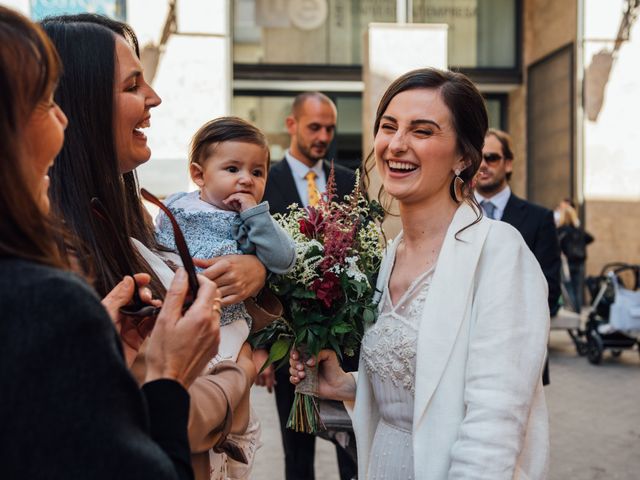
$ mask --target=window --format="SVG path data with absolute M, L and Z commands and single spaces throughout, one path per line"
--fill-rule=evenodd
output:
M 412 0 L 412 19 L 414 23 L 448 23 L 449 64 L 456 67 L 467 68 L 517 68 L 517 49 L 518 45 L 516 23 L 517 13 L 515 0 Z
M 370 22 L 398 22 L 395 0 L 234 0 L 234 43 L 233 56 L 235 64 L 362 66 L 363 37 Z M 411 22 L 418 23 L 444 23 L 449 25 L 449 62 L 451 66 L 467 69 L 485 68 L 504 69 L 518 69 L 518 30 L 519 0 L 406 0 Z
M 308 0 L 304 1 L 270 0 L 234 0 L 234 46 L 233 57 L 235 63 L 342 65 L 362 65 L 362 44 L 363 34 L 370 22 L 396 22 L 396 2 L 387 0 Z

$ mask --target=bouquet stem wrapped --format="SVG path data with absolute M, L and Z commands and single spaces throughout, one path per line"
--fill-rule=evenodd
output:
M 303 344 L 298 347 L 303 364 L 305 364 L 305 378 L 296 386 L 294 399 L 286 427 L 298 432 L 313 433 L 325 429 L 324 425 L 320 416 L 319 408 L 316 400 L 318 388 L 318 365 L 311 367 L 306 366 L 306 362 L 311 356 Z

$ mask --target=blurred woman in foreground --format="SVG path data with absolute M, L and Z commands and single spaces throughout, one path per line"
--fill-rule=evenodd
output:
M 97 479 L 165 479 L 192 478 L 187 431 L 189 404 L 188 388 L 218 347 L 219 295 L 215 284 L 201 276 L 197 299 L 183 315 L 182 307 L 187 287 L 186 273 L 180 270 L 170 286 L 148 346 L 145 382 L 141 391 L 127 369 L 119 334 L 130 320 L 119 313 L 119 307 L 130 302 L 136 285 L 143 287 L 150 282 L 148 274 L 125 278 L 106 296 L 103 306 L 94 291 L 79 277 L 69 271 L 68 258 L 58 250 L 54 237 L 61 234 L 49 219 L 48 171 L 62 145 L 67 118 L 52 99 L 61 68 L 55 49 L 41 29 L 19 14 L 0 6 L 0 202 L 0 385 L 0 460 L 3 478 Z M 149 290 L 141 287 L 141 296 L 151 302 Z

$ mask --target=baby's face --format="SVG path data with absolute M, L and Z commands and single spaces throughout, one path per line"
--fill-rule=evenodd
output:
M 208 148 L 211 153 L 204 162 L 202 166 L 202 177 L 200 181 L 194 179 L 201 189 L 201 199 L 222 209 L 229 210 L 229 206 L 223 201 L 234 194 L 250 195 L 257 203 L 261 202 L 265 190 L 267 170 L 267 150 L 263 147 L 255 144 L 238 141 L 227 141 Z

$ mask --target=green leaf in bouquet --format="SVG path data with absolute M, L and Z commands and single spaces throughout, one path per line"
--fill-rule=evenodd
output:
M 342 334 L 351 332 L 353 328 L 352 326 L 347 323 L 338 323 L 340 324 L 336 324 L 331 327 L 331 334 L 334 335 Z
M 274 294 L 280 297 L 284 297 L 288 295 L 292 289 L 292 285 L 288 282 L 278 277 L 276 279 L 270 282 L 269 286 Z
M 279 338 L 286 337 L 292 338 L 293 332 L 287 320 L 280 318 L 271 323 L 269 326 L 257 332 L 250 334 L 248 340 L 252 347 L 256 348 L 260 346 L 270 344 Z
M 298 287 L 292 290 L 294 291 L 291 294 L 293 297 L 305 299 L 315 299 L 316 295 L 314 291 L 304 288 Z
M 299 301 L 298 299 L 292 298 L 289 304 L 290 311 L 293 318 L 294 316 L 295 323 L 307 323 L 305 319 L 308 314 L 308 309 L 303 302 Z
M 363 312 L 363 319 L 365 323 L 369 324 L 374 322 L 375 318 L 375 313 L 372 309 L 368 308 L 365 308 Z
M 343 360 L 342 352 L 337 340 L 332 334 L 328 338 L 328 342 L 332 349 L 334 350 L 341 361 Z
M 284 358 L 288 353 L 290 349 L 292 343 L 290 339 L 280 338 L 271 346 L 268 357 L 265 363 L 261 368 L 259 374 L 272 364 Z
M 303 341 L 306 336 L 307 332 L 307 327 L 304 327 L 302 328 L 296 332 L 296 338 L 295 343 L 298 344 L 304 343 Z
M 360 314 L 361 307 L 357 304 L 349 304 L 342 309 L 337 316 L 339 321 L 350 325 L 353 324 L 353 320 Z
M 299 300 L 295 298 L 290 298 L 288 304 L 289 302 L 289 310 L 292 316 L 293 315 L 303 315 L 306 310 Z
M 325 324 L 327 320 L 326 316 L 322 313 L 317 311 L 312 311 L 307 314 L 308 322 L 310 324 L 314 324 L 323 325 Z
M 367 290 L 368 287 L 365 282 L 354 280 L 353 279 L 351 283 L 354 288 L 357 294 L 357 298 L 359 298 L 363 296 Z
M 308 348 L 309 354 L 310 352 L 314 356 L 318 354 L 322 347 L 319 337 L 312 331 L 308 329 L 308 332 L 306 344 Z
M 292 308 L 292 323 L 294 326 L 294 330 L 297 330 L 303 327 L 308 327 L 314 325 L 320 325 L 324 323 L 325 318 L 322 313 L 318 312 L 312 311 L 307 310 L 302 307 L 299 307 L 294 310 Z
M 315 335 L 321 338 L 327 335 L 328 331 L 327 327 L 321 324 L 316 323 L 309 327 L 309 330 Z
M 322 258 L 323 256 L 323 252 L 320 246 L 318 245 L 312 245 L 306 250 L 305 255 L 305 259 L 309 260 L 317 258 Z

